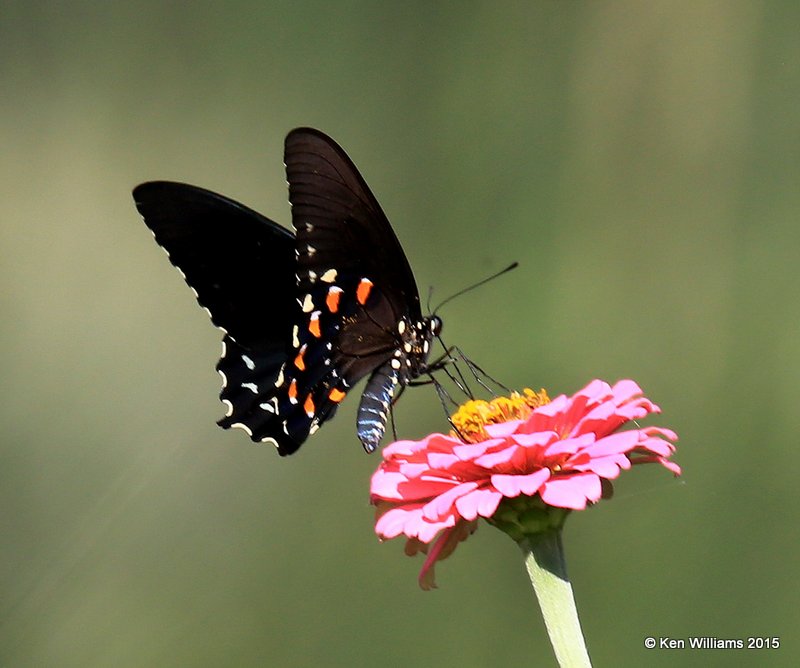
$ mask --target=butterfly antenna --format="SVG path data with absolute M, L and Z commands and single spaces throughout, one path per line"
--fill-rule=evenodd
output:
M 444 300 L 431 312 L 435 315 L 442 306 L 456 298 L 495 279 L 516 268 L 520 264 L 516 261 L 501 270 L 467 287 L 460 290 Z
M 429 314 L 430 312 L 430 307 L 433 291 L 434 290 L 433 285 L 430 285 L 429 287 L 426 306 L 426 310 Z

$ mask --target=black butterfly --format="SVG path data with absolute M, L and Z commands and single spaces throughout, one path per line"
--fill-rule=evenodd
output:
M 281 455 L 291 454 L 329 418 L 356 382 L 371 373 L 358 409 L 357 433 L 367 453 L 375 450 L 383 436 L 392 401 L 409 381 L 433 370 L 427 361 L 432 340 L 440 333 L 442 322 L 437 316 L 422 317 L 418 291 L 409 263 L 383 211 L 349 157 L 332 139 L 316 129 L 298 128 L 289 133 L 285 141 L 285 159 L 294 234 L 258 213 L 221 195 L 191 185 L 160 181 L 141 184 L 132 191 L 137 208 L 214 323 L 224 331 L 223 354 L 217 366 L 224 382 L 220 397 L 229 409 L 219 426 L 243 428 L 254 441 L 273 441 Z

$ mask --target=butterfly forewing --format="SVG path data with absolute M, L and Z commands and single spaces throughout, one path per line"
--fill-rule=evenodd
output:
M 201 188 L 181 183 L 155 181 L 139 185 L 133 192 L 136 205 L 159 245 L 167 252 L 173 265 L 179 268 L 188 284 L 195 292 L 199 303 L 208 310 L 213 323 L 233 336 L 244 345 L 270 345 L 276 342 L 285 343 L 285 322 L 292 318 L 294 310 L 294 237 L 290 231 L 258 213 L 232 200 Z
M 308 271 L 321 275 L 329 267 L 371 279 L 392 299 L 415 317 L 420 313 L 418 290 L 407 258 L 386 216 L 364 180 L 345 152 L 331 139 L 319 131 L 308 128 L 299 128 L 290 132 L 285 141 L 285 160 L 293 223 L 297 236 L 298 264 L 302 288 Z

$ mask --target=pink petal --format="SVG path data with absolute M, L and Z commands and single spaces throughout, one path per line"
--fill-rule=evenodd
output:
M 601 457 L 609 455 L 629 452 L 641 444 L 642 433 L 638 430 L 618 432 L 599 439 L 592 445 L 587 450 L 591 457 Z
M 524 475 L 518 475 L 496 474 L 491 476 L 491 482 L 494 487 L 506 497 L 514 498 L 522 494 L 531 496 L 538 492 L 543 484 L 550 478 L 551 474 L 550 470 L 546 468 L 542 468 L 532 473 Z
M 571 404 L 568 398 L 563 394 L 554 398 L 547 404 L 540 406 L 535 409 L 525 425 L 527 427 L 529 422 L 535 417 L 544 418 L 552 418 L 565 412 Z M 526 429 L 523 433 L 531 433 L 531 430 Z
M 538 448 L 543 447 L 554 441 L 559 440 L 558 432 L 550 430 L 543 430 L 532 433 L 516 434 L 511 436 L 511 440 L 519 446 L 527 448 Z
M 467 520 L 473 520 L 478 516 L 487 517 L 491 517 L 494 513 L 503 497 L 503 493 L 487 487 L 474 490 L 459 498 L 455 502 L 456 509 L 461 517 Z
M 589 447 L 595 442 L 595 438 L 594 434 L 584 434 L 579 436 L 556 441 L 550 444 L 544 451 L 545 457 L 557 457 L 566 454 L 573 454 Z
M 549 505 L 578 510 L 585 509 L 587 500 L 596 503 L 601 497 L 602 491 L 599 477 L 593 473 L 580 473 L 576 474 L 553 477 L 544 484 L 540 492 L 541 499 Z
M 402 462 L 396 462 L 396 470 L 407 478 L 417 477 L 429 469 L 428 465 L 424 462 Z
M 388 459 L 391 457 L 398 455 L 405 455 L 412 454 L 417 451 L 425 448 L 426 442 L 429 438 L 418 442 L 410 440 L 400 440 L 384 447 L 382 451 L 382 455 L 384 459 Z
M 429 479 L 424 477 L 405 481 L 398 486 L 398 491 L 400 495 L 400 499 L 405 502 L 418 502 L 427 501 L 432 497 L 446 493 L 459 483 L 451 480 L 437 479 Z
M 477 488 L 478 484 L 475 482 L 465 482 L 454 487 L 440 494 L 423 506 L 423 516 L 428 520 L 436 521 L 440 520 L 446 515 L 453 512 L 456 499 Z
M 671 444 L 658 437 L 653 437 L 645 439 L 641 444 L 639 445 L 654 453 L 665 457 L 670 456 L 676 448 Z
M 513 420 L 508 422 L 486 425 L 485 428 L 486 433 L 493 439 L 502 439 L 514 433 L 522 422 L 521 420 Z
M 440 554 L 446 543 L 452 529 L 443 532 L 436 541 L 433 546 L 429 551 L 425 561 L 420 571 L 418 578 L 419 587 L 426 591 L 437 587 L 434 578 L 434 572 L 433 567 L 438 559 Z
M 383 468 L 378 468 L 372 476 L 370 486 L 370 492 L 372 496 L 392 500 L 402 498 L 397 489 L 399 484 L 407 480 L 407 477 L 397 472 L 392 472 L 388 471 Z
M 428 455 L 426 463 L 422 464 L 423 468 L 443 469 L 447 469 L 460 460 L 459 457 L 452 453 L 437 452 L 433 452 Z
M 631 466 L 630 460 L 625 455 L 617 454 L 604 457 L 592 458 L 585 463 L 575 464 L 570 464 L 570 469 L 582 472 L 592 472 L 603 478 L 610 479 L 615 479 L 619 474 L 621 469 L 628 470 Z
M 425 521 L 420 507 L 401 506 L 389 510 L 376 521 L 375 531 L 382 539 L 390 539 L 402 534 L 410 538 L 417 538 L 424 543 L 430 542 L 440 530 L 455 525 L 456 518 L 452 515 L 438 522 Z
M 682 473 L 681 467 L 677 464 L 668 460 L 659 457 L 659 462 L 666 468 L 675 474 L 675 476 L 680 476 Z
M 649 436 L 654 435 L 661 435 L 668 440 L 673 441 L 677 441 L 678 437 L 676 433 L 670 429 L 657 427 L 646 427 L 641 430 L 642 431 Z
M 505 448 L 496 452 L 485 454 L 475 459 L 474 463 L 479 466 L 485 469 L 495 469 L 511 462 L 514 458 L 518 450 L 517 446 L 512 443 L 510 447 Z
M 434 573 L 434 567 L 436 562 L 447 558 L 457 547 L 459 543 L 467 539 L 477 528 L 477 522 L 465 522 L 461 521 L 452 528 L 446 529 L 431 548 L 420 572 L 419 581 L 421 588 L 425 590 L 435 588 Z
M 639 385 L 634 381 L 629 379 L 623 379 L 614 384 L 611 388 L 612 395 L 617 402 L 621 402 L 633 397 L 643 394 L 643 392 Z
M 460 444 L 453 447 L 453 454 L 463 461 L 471 461 L 496 447 L 504 445 L 505 439 L 500 438 L 494 438 L 474 444 Z
M 389 510 L 385 513 L 377 520 L 375 528 L 376 533 L 382 538 L 389 539 L 393 538 L 403 533 L 407 535 L 416 535 L 417 531 L 413 529 L 421 519 L 421 509 L 415 509 L 408 507 L 397 507 Z M 411 532 L 407 532 L 407 527 Z
M 456 524 L 457 519 L 453 514 L 439 522 L 423 522 L 418 528 L 419 530 L 417 536 L 421 542 L 428 543 L 433 540 L 438 533 L 443 529 L 451 527 Z

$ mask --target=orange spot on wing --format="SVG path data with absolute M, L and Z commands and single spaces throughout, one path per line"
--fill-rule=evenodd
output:
M 321 338 L 321 333 L 319 321 L 319 314 L 317 314 L 315 318 L 313 314 L 308 326 L 308 329 L 311 334 L 317 338 Z
M 329 290 L 326 299 L 326 305 L 328 309 L 331 313 L 335 313 L 338 311 L 341 289 L 333 285 Z
M 368 279 L 362 278 L 357 288 L 356 296 L 359 304 L 364 305 L 368 298 L 372 288 L 374 284 Z
M 297 396 L 297 392 L 296 379 L 292 379 L 288 389 L 288 395 L 290 399 L 296 401 Z
M 336 388 L 332 388 L 329 394 L 329 398 L 332 402 L 337 403 L 342 401 L 346 395 L 346 393 Z
M 295 359 L 294 362 L 295 367 L 299 369 L 300 371 L 304 371 L 306 367 L 304 360 L 304 355 L 306 350 L 306 346 L 303 346 L 298 354 Z
M 304 403 L 304 409 L 306 413 L 309 417 L 313 417 L 315 410 L 315 406 L 311 394 L 309 394 L 306 399 Z

